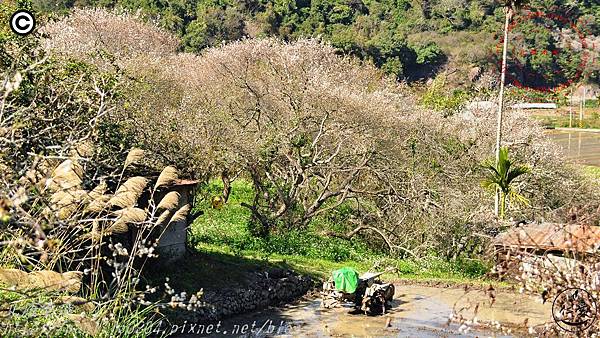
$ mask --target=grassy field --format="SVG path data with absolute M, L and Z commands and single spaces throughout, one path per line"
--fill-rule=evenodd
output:
M 332 271 L 345 266 L 352 266 L 360 272 L 373 271 L 381 271 L 389 267 L 397 268 L 397 272 L 385 274 L 382 279 L 389 280 L 405 279 L 410 280 L 444 281 L 450 283 L 488 283 L 484 276 L 489 269 L 483 262 L 475 260 L 446 261 L 435 257 L 430 257 L 423 259 L 407 259 L 391 258 L 382 250 L 371 249 L 359 237 L 350 241 L 318 235 L 321 229 L 341 229 L 344 225 L 335 222 L 343 218 L 344 209 L 339 211 L 340 215 L 315 220 L 306 231 L 289 231 L 273 234 L 266 238 L 259 238 L 252 236 L 248 228 L 250 214 L 246 208 L 240 206 L 241 201 L 251 202 L 252 188 L 248 182 L 241 180 L 233 183 L 233 191 L 227 204 L 220 209 L 213 209 L 208 202 L 212 196 L 218 195 L 223 187 L 215 180 L 202 189 L 197 201 L 197 208 L 205 213 L 191 226 L 190 245 L 193 249 L 193 253 L 181 262 L 160 269 L 164 273 L 171 269 L 179 276 L 174 285 L 187 288 L 191 285 L 207 288 L 218 288 L 225 284 L 245 284 L 248 273 L 263 271 L 273 268 L 286 268 L 311 276 L 319 280 L 327 279 Z
M 600 109 L 596 106 L 588 106 L 584 111 L 582 120 L 579 119 L 579 110 L 577 107 L 573 108 L 573 113 L 572 120 L 570 121 L 568 109 L 564 108 L 564 107 L 557 110 L 534 110 L 530 111 L 532 117 L 542 122 L 543 125 L 554 128 L 566 128 L 571 127 L 575 128 L 596 129 L 600 129 Z
M 590 176 L 597 179 L 600 179 L 600 167 L 594 166 L 583 166 L 584 173 L 585 173 Z

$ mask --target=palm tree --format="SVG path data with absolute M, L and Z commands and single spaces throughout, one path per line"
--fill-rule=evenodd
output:
M 504 29 L 503 50 L 501 74 L 499 101 L 499 105 L 497 117 L 496 149 L 496 166 L 499 166 L 502 132 L 502 126 L 504 102 L 504 92 L 506 75 L 507 63 L 508 37 L 510 23 L 515 11 L 524 6 L 527 0 L 503 0 L 505 11 L 505 22 Z M 500 208 L 499 202 L 500 198 L 500 192 L 499 189 L 496 193 L 495 204 L 495 213 L 498 217 Z
M 515 182 L 518 177 L 530 172 L 530 168 L 528 166 L 520 165 L 516 165 L 509 159 L 508 150 L 506 147 L 501 147 L 499 154 L 499 158 L 496 165 L 487 165 L 483 167 L 488 171 L 488 177 L 481 182 L 482 187 L 493 191 L 500 192 L 499 205 L 499 217 L 504 219 L 506 210 L 506 204 L 507 200 L 512 204 L 519 204 L 528 205 L 529 201 L 515 189 Z

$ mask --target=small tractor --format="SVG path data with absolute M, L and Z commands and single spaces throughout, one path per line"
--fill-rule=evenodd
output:
M 333 271 L 332 277 L 323 284 L 322 297 L 322 302 L 321 306 L 325 308 L 331 308 L 342 305 L 346 303 L 353 303 L 356 310 L 359 310 L 368 315 L 373 315 L 384 314 L 391 306 L 395 290 L 393 283 L 384 283 L 378 277 L 390 270 L 377 273 L 366 273 L 360 276 L 357 271 L 352 268 L 346 267 Z

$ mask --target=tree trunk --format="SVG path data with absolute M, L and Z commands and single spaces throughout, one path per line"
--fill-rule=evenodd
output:
M 500 218 L 503 219 L 505 218 L 506 211 L 506 207 L 507 197 L 508 197 L 507 193 L 501 192 L 501 196 L 500 213 Z
M 506 13 L 504 29 L 503 52 L 502 60 L 499 99 L 499 104 L 497 118 L 496 141 L 496 167 L 498 167 L 500 152 L 502 133 L 502 126 L 504 102 L 504 94 L 507 65 L 507 55 L 509 26 L 513 12 L 512 8 L 508 7 L 506 9 Z M 500 201 L 500 189 L 497 189 L 495 199 L 495 215 L 499 217 Z
M 430 0 L 423 0 L 422 3 L 422 13 L 424 18 L 428 20 L 431 18 L 431 7 Z
M 221 174 L 221 179 L 223 183 L 223 196 L 224 203 L 227 203 L 229 197 L 231 192 L 231 180 L 227 171 L 223 171 Z

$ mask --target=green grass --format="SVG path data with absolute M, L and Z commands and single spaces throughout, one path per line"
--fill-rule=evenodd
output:
M 97 330 L 93 330 L 89 325 L 84 325 L 72 316 L 86 312 L 85 308 L 62 301 L 59 297 L 72 296 L 65 292 L 53 291 L 41 289 L 27 290 L 12 290 L 6 285 L 0 283 L 0 337 L 62 337 L 66 338 L 77 337 L 92 337 L 92 331 L 96 332 L 93 337 L 146 337 L 151 334 L 157 321 L 150 316 L 154 308 L 150 307 L 135 309 L 125 307 L 111 308 L 103 308 L 103 305 L 97 305 L 92 312 L 87 312 L 85 317 L 89 318 L 110 315 L 111 320 L 97 327 Z
M 58 294 L 37 291 L 28 293 L 24 293 L 16 291 L 11 291 L 4 285 L 0 284 L 0 306 L 5 310 L 4 314 L 8 314 L 7 318 L 0 315 L 0 331 L 4 337 L 41 336 L 64 337 L 82 337 L 87 335 L 67 320 L 67 315 L 74 312 L 73 306 L 64 304 L 58 305 L 51 300 Z
M 373 271 L 381 271 L 389 267 L 397 267 L 397 273 L 389 273 L 382 276 L 384 280 L 406 279 L 416 281 L 441 281 L 453 283 L 488 283 L 484 276 L 490 268 L 478 260 L 446 261 L 442 259 L 431 257 L 424 259 L 403 259 L 391 258 L 381 249 L 369 247 L 361 238 L 346 240 L 319 235 L 322 230 L 327 229 L 341 232 L 345 231 L 344 222 L 348 212 L 348 206 L 342 206 L 330 216 L 314 220 L 307 230 L 295 231 L 275 232 L 267 238 L 259 238 L 252 236 L 248 228 L 250 212 L 239 204 L 243 201 L 250 203 L 253 195 L 252 186 L 247 181 L 239 180 L 232 184 L 233 189 L 228 202 L 220 209 L 213 209 L 209 202 L 213 196 L 219 195 L 222 190 L 220 182 L 212 181 L 202 189 L 197 198 L 196 207 L 204 212 L 191 227 L 190 243 L 195 252 L 179 262 L 159 268 L 161 275 L 177 275 L 174 286 L 191 291 L 197 290 L 201 287 L 209 289 L 222 287 L 224 285 L 245 285 L 248 281 L 248 272 L 259 272 L 274 268 L 290 269 L 320 280 L 327 279 L 333 270 L 346 266 L 352 266 L 360 272 Z
M 585 108 L 600 108 L 600 100 L 593 100 L 587 99 L 585 103 Z
M 274 231 L 266 238 L 260 238 L 252 235 L 249 227 L 249 223 L 251 215 L 248 209 L 241 206 L 241 202 L 251 203 L 253 195 L 252 185 L 248 182 L 243 180 L 238 180 L 232 183 L 232 193 L 227 204 L 220 209 L 213 209 L 210 204 L 211 197 L 220 194 L 222 187 L 219 181 L 212 181 L 203 188 L 197 199 L 196 208 L 202 210 L 204 214 L 196 220 L 191 229 L 191 243 L 198 243 L 211 244 L 228 248 L 235 254 L 245 251 L 259 252 L 264 257 L 274 254 L 295 255 L 316 258 L 323 258 L 338 262 L 348 260 L 360 260 L 367 256 L 378 255 L 382 252 L 369 247 L 365 242 L 358 237 L 348 240 L 320 235 L 322 230 L 347 231 L 344 227 L 338 226 L 347 218 L 348 211 L 346 206 L 339 207 L 332 215 L 315 219 L 310 225 L 308 229 L 298 230 Z
M 561 116 L 534 116 L 534 118 L 542 122 L 544 126 L 555 128 L 566 128 L 570 127 L 569 121 L 569 117 Z M 577 114 L 572 120 L 571 127 L 575 128 L 594 129 L 600 129 L 600 116 L 596 113 L 580 121 Z
M 588 175 L 593 178 L 600 179 L 600 167 L 594 166 L 582 166 L 583 168 L 584 173 Z
M 254 273 L 263 273 L 272 269 L 283 269 L 292 270 L 298 273 L 310 276 L 317 281 L 323 281 L 330 277 L 332 271 L 345 266 L 353 267 L 361 273 L 369 271 L 382 271 L 389 267 L 395 267 L 398 271 L 384 274 L 381 279 L 389 281 L 402 280 L 418 282 L 441 282 L 451 284 L 498 284 L 486 278 L 485 273 L 490 269 L 480 261 L 461 261 L 449 262 L 432 257 L 420 260 L 374 257 L 358 260 L 333 261 L 326 259 L 294 255 L 271 254 L 267 257 L 262 252 L 254 251 L 233 252 L 229 247 L 211 244 L 200 243 L 195 247 L 196 251 L 176 262 L 152 267 L 150 273 L 150 277 L 155 283 L 164 282 L 164 276 L 177 276 L 170 278 L 169 284 L 177 290 L 195 294 L 199 289 L 210 290 L 216 290 L 226 287 L 245 287 L 256 278 Z

